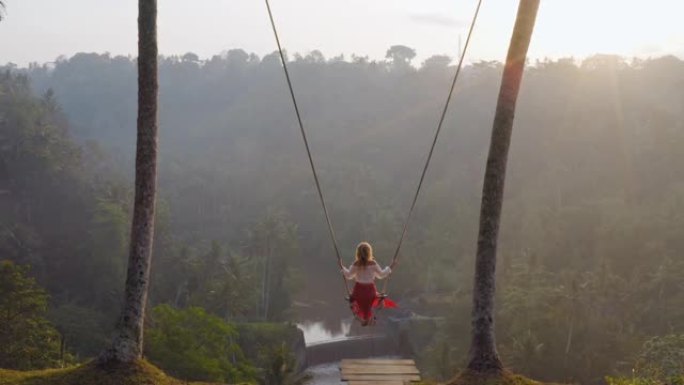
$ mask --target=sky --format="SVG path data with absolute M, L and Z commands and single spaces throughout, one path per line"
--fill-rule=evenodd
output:
M 319 49 L 327 58 L 343 54 L 348 58 L 353 54 L 382 60 L 390 45 L 403 44 L 415 49 L 418 55 L 414 65 L 435 53 L 458 57 L 459 35 L 464 40 L 477 0 L 270 0 L 284 47 L 290 52 L 306 53 Z M 616 54 L 628 57 L 654 57 L 671 54 L 684 58 L 684 23 L 680 22 L 684 11 L 684 0 L 542 0 L 529 54 L 531 58 L 585 57 L 597 53 Z M 52 62 L 61 55 L 70 56 L 78 52 L 93 52 L 135 56 L 137 45 L 137 0 L 6 0 L 5 18 L 0 24 L 0 65 L 10 62 L 24 67 L 30 62 Z M 170 55 L 194 52 L 204 59 L 236 47 L 262 55 L 276 50 L 264 2 L 260 0 L 159 0 L 159 53 Z M 467 57 L 468 61 L 504 60 L 518 4 L 518 0 L 483 0 L 483 5 Z

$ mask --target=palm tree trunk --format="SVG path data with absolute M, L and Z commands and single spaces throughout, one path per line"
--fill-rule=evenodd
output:
M 266 262 L 265 278 L 264 287 L 264 321 L 268 321 L 270 306 L 270 296 L 272 268 L 272 256 L 273 252 L 271 246 L 271 235 L 267 233 Z
M 135 196 L 127 276 L 125 291 L 125 299 L 111 348 L 101 355 L 101 361 L 131 362 L 142 357 L 143 344 L 143 323 L 148 290 L 154 229 L 154 219 L 156 192 L 157 132 L 157 104 L 158 90 L 157 67 L 157 34 L 156 30 L 157 0 L 139 0 L 139 9 L 138 26 L 139 30 L 138 83 L 138 103 Z
M 473 295 L 472 324 L 472 335 L 468 368 L 478 373 L 496 373 L 502 371 L 502 364 L 498 355 L 495 344 L 493 311 L 494 306 L 496 256 L 498 235 L 501 213 L 508 153 L 517 99 L 528 49 L 540 0 L 520 0 L 518 12 L 510 44 L 502 79 L 493 126 L 488 158 L 486 167 L 482 198 Z

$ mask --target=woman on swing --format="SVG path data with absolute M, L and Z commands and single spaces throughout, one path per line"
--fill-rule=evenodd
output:
M 351 308 L 355 315 L 361 322 L 362 327 L 374 324 L 375 319 L 373 315 L 373 309 L 381 307 L 390 308 L 396 307 L 396 304 L 388 298 L 382 298 L 378 292 L 374 283 L 375 278 L 382 279 L 388 277 L 396 264 L 396 260 L 389 266 L 382 269 L 375 261 L 371 245 L 367 242 L 361 242 L 357 247 L 354 263 L 347 269 L 340 261 L 339 265 L 345 278 L 349 280 L 355 279 L 356 282 L 350 297 Z

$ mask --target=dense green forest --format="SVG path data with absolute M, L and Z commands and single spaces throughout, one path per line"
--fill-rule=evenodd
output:
M 512 369 L 540 380 L 592 384 L 634 376 L 663 381 L 682 371 L 684 323 L 684 236 L 684 62 L 672 56 L 639 61 L 599 54 L 581 61 L 566 59 L 530 62 L 518 106 L 510 158 L 500 249 L 497 332 L 500 351 Z M 293 321 L 312 311 L 303 305 L 324 303 L 344 311 L 337 268 L 276 54 L 261 57 L 233 49 L 205 61 L 192 54 L 160 58 L 160 199 L 152 270 L 151 303 L 156 331 L 148 333 L 150 350 L 169 351 L 163 332 L 181 319 L 193 319 L 216 333 L 238 333 L 226 321 Z M 44 311 L 36 319 L 55 325 L 46 337 L 57 351 L 61 335 L 70 361 L 94 356 L 106 343 L 122 297 L 132 199 L 131 184 L 135 143 L 136 69 L 134 58 L 80 53 L 50 64 L 3 68 L 0 79 L 0 257 L 14 263 L 1 265 L 8 276 L 31 275 L 47 294 L 33 298 Z M 289 66 L 340 244 L 350 258 L 358 240 L 371 240 L 381 261 L 387 261 L 393 250 L 454 70 L 450 58 L 438 55 L 412 65 L 412 50 L 389 50 L 387 61 L 372 61 L 364 57 L 324 57 L 320 52 L 292 56 Z M 502 66 L 496 62 L 475 62 L 464 69 L 390 288 L 401 307 L 424 315 L 445 317 L 444 327 L 419 356 L 428 373 L 438 379 L 452 374 L 467 352 L 473 263 L 483 170 Z M 225 364 L 220 374 L 206 379 L 245 379 L 256 375 L 251 363 L 240 359 Z M 200 378 L 209 370 L 200 363 L 183 373 Z M 57 353 L 33 364 L 38 368 L 60 359 Z M 184 359 L 164 356 L 165 363 Z

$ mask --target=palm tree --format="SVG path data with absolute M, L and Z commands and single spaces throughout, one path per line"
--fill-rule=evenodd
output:
M 158 127 L 157 118 L 158 91 L 157 66 L 157 34 L 156 30 L 157 0 L 139 0 L 138 31 L 139 29 L 137 143 L 135 173 L 135 196 L 127 276 L 125 291 L 125 299 L 119 320 L 116 327 L 112 346 L 100 356 L 100 362 L 131 362 L 142 357 L 143 333 L 143 322 L 148 291 L 154 228 L 154 218 L 156 194 L 157 146 Z
M 468 369 L 478 373 L 499 373 L 503 369 L 495 344 L 493 311 L 495 287 L 495 275 L 497 244 L 504 189 L 508 153 L 516 105 L 528 49 L 535 23 L 536 16 L 540 0 L 520 0 L 518 11 L 506 61 L 498 98 L 485 174 L 481 207 L 479 233 L 477 247 L 472 316 L 472 335 Z

